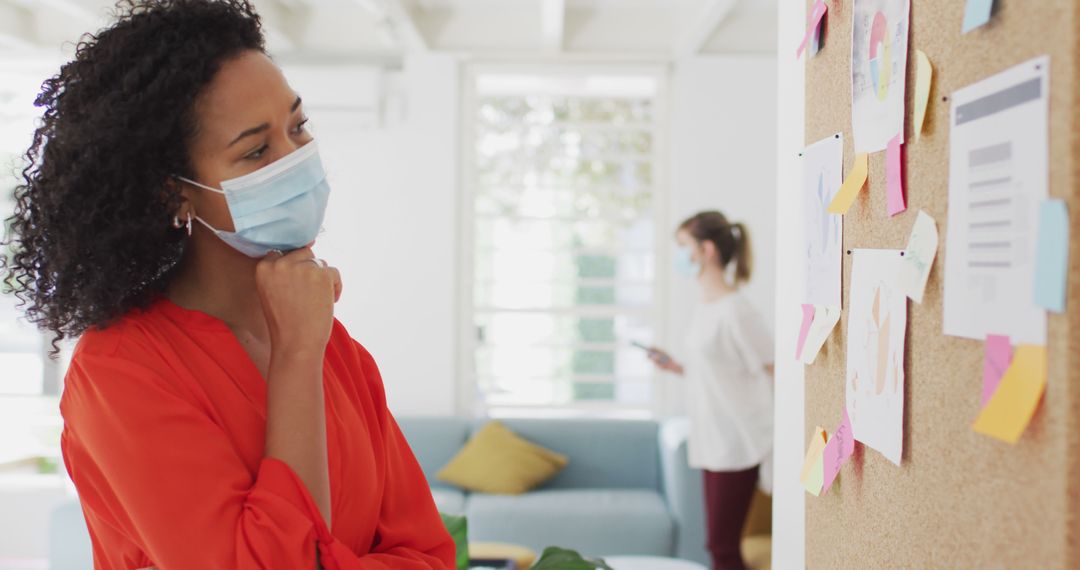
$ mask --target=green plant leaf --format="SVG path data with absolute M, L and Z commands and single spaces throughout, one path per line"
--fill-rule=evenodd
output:
M 576 551 L 557 547 L 548 547 L 534 564 L 530 570 L 614 570 L 601 559 L 587 559 L 583 557 Z

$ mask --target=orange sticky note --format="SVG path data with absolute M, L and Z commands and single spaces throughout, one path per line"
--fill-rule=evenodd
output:
M 915 50 L 917 65 L 915 97 L 915 117 L 914 130 L 916 141 L 920 139 L 921 134 L 925 120 L 927 106 L 929 99 L 929 95 L 932 83 L 933 69 L 931 62 L 925 53 L 920 50 Z
M 1019 345 L 1016 350 L 1011 364 L 973 426 L 975 431 L 1013 444 L 1017 442 L 1029 423 L 1044 393 L 1047 375 L 1047 356 L 1045 347 L 1032 345 Z
M 868 174 L 868 154 L 864 153 L 856 156 L 852 169 L 843 183 L 841 187 L 828 207 L 828 212 L 835 214 L 846 214 L 851 205 L 865 184 Z

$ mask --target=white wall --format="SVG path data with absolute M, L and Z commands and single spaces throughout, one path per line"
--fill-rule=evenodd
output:
M 670 108 L 671 126 L 669 167 L 670 177 L 667 223 L 660 233 L 661 245 L 665 247 L 665 258 L 670 260 L 675 244 L 672 232 L 683 220 L 701 210 L 720 209 L 733 221 L 743 221 L 748 225 L 755 259 L 754 272 L 746 291 L 768 323 L 772 323 L 774 314 L 776 205 L 776 59 L 770 56 L 700 56 L 679 62 L 673 67 Z M 681 356 L 683 338 L 695 303 L 699 296 L 696 282 L 673 274 L 671 267 L 665 267 L 671 276 L 666 302 L 665 342 L 674 355 Z M 681 385 L 664 382 L 664 414 L 677 414 L 683 409 Z
M 794 58 L 794 47 L 802 36 L 805 23 L 805 2 L 796 2 L 779 11 L 778 33 L 778 64 L 777 144 L 777 254 L 776 327 L 778 342 L 776 373 L 773 518 L 773 568 L 780 570 L 805 568 L 805 494 L 798 480 L 806 444 L 804 432 L 804 369 L 793 357 L 793 348 L 801 318 L 799 308 L 802 294 L 803 270 L 799 252 L 802 246 L 801 185 L 801 165 L 796 157 L 804 145 L 804 60 Z
M 316 253 L 341 269 L 344 289 L 335 313 L 354 337 L 373 354 L 380 367 L 393 413 L 403 415 L 452 415 L 455 409 L 456 211 L 458 152 L 458 65 L 452 56 L 430 54 L 406 58 L 402 73 L 360 72 L 362 81 L 328 81 L 295 79 L 286 69 L 292 83 L 311 104 L 309 115 L 324 158 L 332 190 L 324 232 L 315 244 Z M 357 98 L 376 104 L 376 108 L 346 109 L 337 100 L 340 92 L 355 89 Z M 386 93 L 385 108 L 379 108 L 379 93 Z
M 393 412 L 404 415 L 455 414 L 457 303 L 457 189 L 459 152 L 459 70 L 454 58 L 442 55 L 408 57 L 401 75 L 356 72 L 352 82 L 326 82 L 303 70 L 285 71 L 305 99 L 331 177 L 332 195 L 324 232 L 315 250 L 340 268 L 346 288 L 336 314 L 358 340 L 372 351 L 382 370 Z M 775 59 L 767 56 L 704 56 L 686 60 L 673 68 L 669 114 L 668 204 L 666 222 L 660 237 L 665 259 L 670 259 L 671 230 L 686 217 L 703 209 L 719 208 L 752 228 L 756 261 L 755 276 L 747 291 L 769 323 L 773 318 L 775 226 Z M 678 354 L 695 295 L 693 284 L 670 274 L 661 338 Z M 341 111 L 340 94 L 346 89 L 360 92 L 356 97 L 365 101 L 374 93 L 387 93 L 388 108 L 367 114 Z M 681 410 L 682 388 L 676 383 L 661 382 L 659 413 L 676 415 Z

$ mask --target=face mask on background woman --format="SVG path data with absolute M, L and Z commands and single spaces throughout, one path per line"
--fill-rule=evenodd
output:
M 699 275 L 701 271 L 701 264 L 693 260 L 691 251 L 688 247 L 682 246 L 678 246 L 675 252 L 674 263 L 676 271 L 681 275 L 688 277 L 695 277 Z

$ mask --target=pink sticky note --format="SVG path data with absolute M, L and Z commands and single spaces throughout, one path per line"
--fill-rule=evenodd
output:
M 888 212 L 889 216 L 893 216 L 906 210 L 902 176 L 902 152 L 900 139 L 901 135 L 899 134 L 889 141 L 887 148 L 887 161 L 886 168 L 887 182 Z
M 1008 336 L 996 335 L 988 335 L 985 345 L 983 388 L 981 402 L 984 407 L 995 391 L 1002 377 L 1011 364 L 1013 357 L 1011 342 Z
M 841 468 L 848 460 L 854 452 L 854 440 L 850 421 L 845 407 L 843 414 L 843 420 L 827 443 L 823 452 L 823 469 L 824 473 L 823 486 L 823 493 L 830 488 Z
M 802 304 L 803 315 L 803 319 L 797 344 L 796 351 L 796 360 L 801 359 L 802 352 L 810 329 L 814 319 L 815 309 L 812 304 Z
M 810 22 L 802 40 L 797 49 L 796 55 L 797 59 L 802 55 L 813 33 L 818 27 L 827 10 L 827 6 L 823 0 L 819 0 L 813 5 L 810 17 Z

